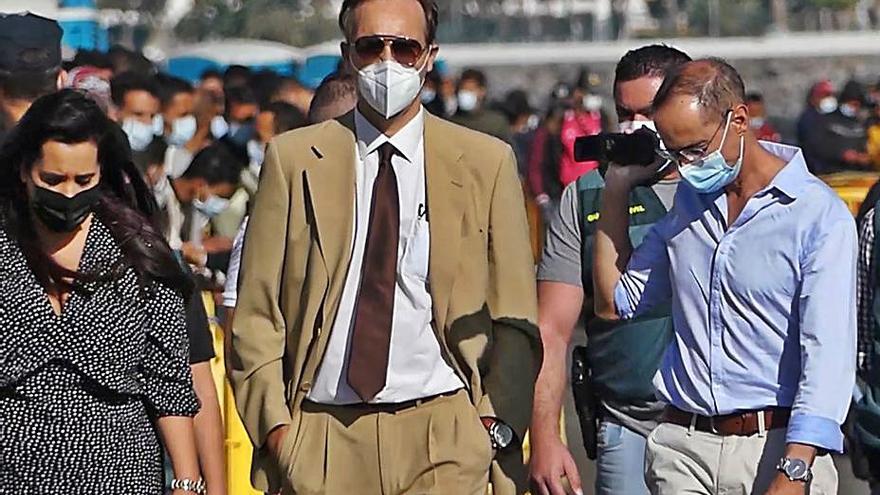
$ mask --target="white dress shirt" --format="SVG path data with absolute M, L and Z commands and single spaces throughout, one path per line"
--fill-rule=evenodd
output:
M 373 398 L 372 403 L 397 403 L 436 395 L 464 388 L 463 383 L 442 357 L 440 346 L 432 327 L 432 298 L 429 291 L 428 276 L 430 237 L 426 206 L 424 139 L 424 116 L 421 112 L 401 130 L 390 138 L 380 132 L 356 110 L 355 121 L 357 140 L 356 173 L 355 214 L 351 250 L 352 254 L 337 315 L 332 328 L 326 352 L 308 397 L 311 401 L 328 404 L 352 404 L 363 402 L 351 388 L 347 381 L 349 347 L 354 318 L 354 311 L 361 280 L 364 251 L 369 227 L 373 185 L 378 172 L 380 146 L 389 141 L 397 151 L 392 160 L 399 191 L 400 230 L 398 250 L 398 265 L 386 386 Z
M 224 290 L 222 294 L 222 303 L 224 307 L 234 309 L 237 303 L 238 287 L 238 281 L 244 240 L 249 218 L 247 215 L 244 219 L 234 240 L 229 263 L 226 275 L 226 281 L 224 285 Z

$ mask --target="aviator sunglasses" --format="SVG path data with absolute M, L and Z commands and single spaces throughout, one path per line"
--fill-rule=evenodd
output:
M 380 59 L 384 51 L 386 46 L 390 46 L 391 52 L 394 59 L 401 64 L 408 67 L 415 66 L 426 50 L 419 41 L 405 37 L 386 35 L 373 35 L 359 38 L 353 44 L 354 49 L 360 60 L 368 64 L 373 63 Z

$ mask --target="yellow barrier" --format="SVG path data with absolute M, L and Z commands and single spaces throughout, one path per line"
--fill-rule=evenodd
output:
M 868 190 L 875 184 L 880 177 L 880 173 L 874 172 L 842 172 L 819 177 L 833 189 L 847 205 L 851 212 L 855 215 L 858 211 L 867 194 Z
M 261 495 L 261 492 L 254 490 L 250 483 L 250 471 L 252 452 L 251 442 L 244 429 L 236 409 L 232 392 L 225 375 L 224 348 L 224 335 L 216 316 L 216 310 L 213 295 L 209 292 L 203 292 L 203 299 L 206 311 L 209 317 L 210 325 L 216 357 L 211 362 L 211 366 L 224 423 L 225 427 L 225 452 L 228 493 L 232 495 Z

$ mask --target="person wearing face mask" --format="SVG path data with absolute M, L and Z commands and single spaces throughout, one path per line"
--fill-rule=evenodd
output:
M 246 87 L 234 87 L 227 90 L 225 105 L 225 117 L 228 124 L 228 130 L 226 134 L 221 140 L 225 141 L 232 146 L 244 150 L 249 142 L 255 135 L 255 120 L 259 110 L 258 99 L 252 90 Z
M 484 494 L 490 482 L 496 495 L 522 494 L 527 489 L 522 448 L 541 351 L 535 316 L 534 270 L 522 193 L 512 149 L 502 141 L 445 121 L 424 111 L 418 95 L 437 55 L 438 5 L 432 0 L 344 0 L 340 14 L 343 58 L 358 79 L 357 109 L 340 118 L 280 135 L 270 142 L 244 243 L 237 308 L 232 330 L 231 375 L 238 411 L 255 447 L 253 479 L 258 490 L 297 493 L 385 495 L 412 493 Z
M 816 142 L 812 147 L 816 157 L 825 165 L 825 169 L 814 171 L 818 174 L 826 174 L 849 170 L 864 170 L 872 168 L 873 163 L 867 151 L 867 126 L 861 112 L 866 102 L 865 88 L 858 81 L 848 81 L 838 97 L 839 107 L 833 112 L 822 116 L 818 130 L 808 137 Z
M 153 122 L 155 133 L 163 136 L 168 146 L 165 161 L 167 174 L 173 178 L 180 177 L 192 161 L 194 155 L 211 142 L 211 121 L 215 115 L 211 96 L 206 93 L 198 95 L 192 85 L 181 79 L 166 75 L 160 75 L 158 80 L 160 89 L 161 105 L 161 112 Z
M 559 179 L 563 186 L 567 186 L 586 173 L 597 168 L 598 163 L 593 161 L 583 162 L 577 162 L 574 158 L 574 149 L 577 138 L 599 134 L 606 128 L 605 121 L 602 111 L 602 98 L 591 91 L 588 72 L 584 71 L 579 78 L 578 84 L 573 88 L 570 99 L 571 109 L 566 112 L 563 119 L 560 133 L 560 137 L 563 149 L 559 165 Z
M 93 101 L 75 90 L 63 90 L 36 100 L 9 136 L 0 154 L 2 189 L 0 193 L 0 246 L 4 285 L 0 347 L 0 442 L 3 451 L 0 466 L 0 485 L 35 494 L 51 485 L 57 493 L 124 493 L 163 494 L 162 445 L 167 447 L 173 467 L 173 494 L 204 493 L 194 437 L 193 417 L 199 410 L 188 363 L 187 333 L 183 323 L 185 301 L 193 286 L 151 220 L 156 206 L 132 161 L 124 137 Z
M 589 357 L 586 376 L 592 376 L 584 394 L 576 393 L 576 403 L 581 419 L 582 436 L 588 454 L 597 461 L 595 491 L 585 490 L 598 495 L 647 495 L 643 472 L 646 437 L 656 426 L 664 406 L 655 398 L 651 377 L 658 368 L 671 334 L 671 323 L 668 311 L 658 311 L 649 317 L 626 323 L 606 321 L 594 316 L 590 302 L 593 296 L 592 273 L 592 248 L 603 185 L 602 174 L 597 170 L 585 175 L 565 188 L 558 211 L 552 218 L 538 272 L 538 314 L 544 350 L 544 360 L 536 385 L 530 432 L 531 446 L 530 474 L 536 495 L 567 495 L 563 483 L 566 478 L 574 493 L 585 493 L 573 457 L 560 438 L 559 419 L 567 385 L 569 349 L 581 314 L 585 314 L 588 347 L 576 350 L 575 361 L 584 353 Z M 629 133 L 641 127 L 654 129 L 652 100 L 668 71 L 691 60 L 685 53 L 667 46 L 651 45 L 628 52 L 618 63 L 615 71 L 614 92 L 621 132 Z M 630 217 L 633 224 L 628 236 L 635 244 L 670 209 L 679 181 L 676 167 L 669 167 L 662 179 L 652 186 L 636 188 L 630 195 Z
M 856 350 L 856 228 L 851 214 L 833 190 L 809 173 L 799 148 L 757 140 L 750 126 L 743 81 L 735 69 L 720 59 L 706 59 L 684 65 L 668 74 L 653 101 L 655 123 L 666 148 L 658 152 L 664 159 L 652 167 L 608 167 L 594 247 L 595 312 L 604 319 L 629 321 L 671 303 L 674 336 L 654 381 L 659 397 L 669 404 L 658 427 L 647 438 L 645 479 L 652 494 L 709 494 L 743 492 L 771 495 L 837 494 L 837 475 L 830 453 L 844 450 L 841 426 L 849 408 L 855 380 Z M 639 184 L 649 183 L 667 161 L 677 166 L 682 179 L 670 214 L 659 221 L 634 251 L 627 237 L 629 206 L 626 193 Z
M 560 180 L 559 168 L 564 150 L 561 141 L 561 132 L 562 122 L 570 106 L 571 86 L 560 81 L 551 91 L 549 107 L 538 126 L 533 137 L 529 154 L 527 174 L 529 191 L 540 208 L 545 227 L 551 223 L 564 187 Z
M 441 87 L 443 83 L 443 76 L 436 68 L 427 74 L 424 85 L 420 94 L 420 98 L 426 110 L 435 115 L 445 118 L 447 114 L 445 102 L 441 92 Z
M 824 144 L 816 137 L 821 133 L 823 116 L 833 113 L 837 109 L 838 105 L 833 84 L 827 80 L 816 82 L 809 90 L 805 107 L 798 120 L 796 129 L 798 145 L 802 148 L 806 162 L 811 172 L 815 174 L 824 173 L 829 167 L 818 157 L 818 149 Z
M 485 133 L 498 138 L 506 142 L 510 142 L 510 128 L 504 115 L 489 108 L 487 103 L 488 93 L 487 81 L 484 73 L 475 69 L 467 69 L 462 72 L 458 82 L 456 95 L 457 101 L 455 114 L 449 119 L 453 122 L 473 130 Z
M 164 201 L 168 219 L 165 234 L 172 248 L 180 251 L 185 260 L 196 267 L 223 270 L 228 262 L 228 255 L 232 245 L 232 237 L 211 235 L 211 220 L 224 212 L 229 204 L 229 199 L 239 189 L 241 173 L 244 166 L 224 144 L 216 143 L 199 152 L 181 177 L 170 180 L 170 187 L 164 189 L 166 197 Z
M 154 120 L 160 110 L 159 89 L 155 79 L 130 72 L 117 75 L 111 81 L 111 97 L 116 110 L 117 121 L 128 137 L 131 148 L 136 152 L 144 151 L 157 134 L 154 130 Z
M 748 107 L 750 118 L 750 125 L 754 132 L 757 139 L 764 141 L 781 142 L 781 135 L 767 119 L 763 95 L 757 92 L 750 92 L 746 97 L 746 103 Z

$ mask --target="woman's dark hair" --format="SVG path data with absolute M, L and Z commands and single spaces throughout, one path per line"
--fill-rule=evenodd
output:
M 73 277 L 76 282 L 105 280 L 120 277 L 129 266 L 136 271 L 141 285 L 145 288 L 153 281 L 163 283 L 188 297 L 192 290 L 192 282 L 155 226 L 154 219 L 158 210 L 155 200 L 131 159 L 131 153 L 125 133 L 108 118 L 92 100 L 76 90 L 63 90 L 37 99 L 7 137 L 0 151 L 0 207 L 11 235 L 15 237 L 40 283 L 48 289 L 67 290 L 75 287 L 60 281 L 62 277 Z M 111 268 L 107 274 L 78 273 L 63 269 L 49 257 L 39 245 L 22 172 L 28 173 L 41 155 L 43 144 L 49 141 L 71 144 L 93 142 L 98 147 L 98 160 L 101 170 L 100 188 L 102 195 L 93 212 L 109 229 L 123 253 L 122 263 Z

